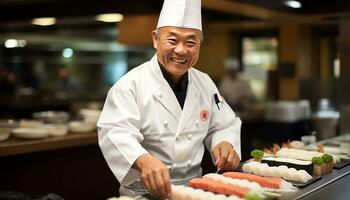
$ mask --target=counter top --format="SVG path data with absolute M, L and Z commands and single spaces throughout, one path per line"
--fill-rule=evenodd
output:
M 334 169 L 330 174 L 323 175 L 321 179 L 303 188 L 299 188 L 296 192 L 287 192 L 281 193 L 283 196 L 277 199 L 281 200 L 296 200 L 303 199 L 308 200 L 313 199 L 317 200 L 324 199 L 348 199 L 350 196 L 350 191 L 348 185 L 350 182 L 350 167 L 349 165 L 341 169 Z M 134 199 L 141 200 L 159 200 L 152 197 L 148 194 L 144 196 L 139 196 Z
M 350 166 L 347 166 L 341 169 L 335 169 L 330 173 L 322 176 L 322 179 L 319 180 L 309 185 L 304 188 L 299 188 L 299 190 L 295 192 L 288 193 L 284 193 L 282 196 L 281 200 L 300 199 L 316 199 L 311 197 L 319 196 L 319 193 L 323 192 L 325 195 L 326 193 L 329 198 L 324 197 L 320 199 L 331 199 L 332 194 L 334 199 L 338 193 L 338 195 L 344 195 L 349 197 L 350 193 L 350 189 L 346 189 L 341 193 L 340 194 L 338 189 L 337 190 L 331 189 L 335 186 L 338 186 L 335 188 L 343 189 L 341 188 L 343 187 L 348 188 L 348 186 L 341 183 L 345 181 L 348 182 L 350 181 Z
M 55 137 L 51 137 L 44 139 L 31 140 L 19 139 L 11 136 L 9 140 L 0 142 L 0 157 L 3 156 L 17 155 L 21 154 L 37 152 L 51 150 L 88 145 L 97 144 L 97 131 L 85 133 L 69 133 L 64 136 Z
M 44 139 L 32 140 L 27 140 L 10 137 L 9 140 L 0 142 L 0 157 L 19 155 L 36 152 L 42 152 L 52 150 L 92 145 L 97 145 L 97 131 L 86 133 L 68 133 L 67 135 L 59 137 L 52 137 Z M 295 192 L 287 193 L 282 194 L 281 200 L 310 199 L 331 199 L 335 197 L 345 197 L 344 199 L 350 196 L 350 191 L 348 188 L 348 184 L 350 184 L 350 165 L 349 165 L 341 169 L 333 169 L 333 172 L 325 175 L 319 180 L 314 183 L 302 188 Z

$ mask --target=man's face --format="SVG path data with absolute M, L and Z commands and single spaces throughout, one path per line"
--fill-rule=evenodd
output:
M 202 38 L 201 32 L 199 30 L 186 28 L 166 27 L 160 27 L 158 34 L 156 30 L 152 32 L 153 44 L 154 47 L 157 51 L 157 56 L 159 61 L 164 67 L 166 71 L 170 74 L 174 81 L 178 81 L 188 70 L 191 67 L 196 64 L 199 56 L 200 47 Z

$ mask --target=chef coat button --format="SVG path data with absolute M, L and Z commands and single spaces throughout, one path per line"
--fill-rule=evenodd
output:
M 191 160 L 188 160 L 187 164 L 189 168 L 191 166 L 192 162 Z
M 164 126 L 168 126 L 169 121 L 168 123 L 168 121 L 165 121 L 163 122 Z
M 188 139 L 192 140 L 190 139 L 192 139 L 192 134 L 188 134 Z
M 200 125 L 199 124 L 199 120 L 196 120 L 195 123 L 196 126 Z
M 177 167 L 177 164 L 175 163 L 171 165 L 173 166 L 172 167 L 173 169 Z
M 177 141 L 180 140 L 180 136 L 177 136 L 176 139 Z
M 163 93 L 159 92 L 158 91 L 157 96 L 161 98 L 162 96 L 162 94 Z

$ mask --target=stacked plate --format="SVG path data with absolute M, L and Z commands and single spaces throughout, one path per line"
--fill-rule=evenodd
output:
M 49 133 L 45 128 L 33 127 L 25 127 L 23 128 L 17 128 L 12 131 L 12 133 L 15 137 L 23 139 L 41 139 L 49 137 Z
M 9 138 L 11 133 L 14 128 L 18 127 L 18 122 L 14 120 L 10 119 L 0 119 L 0 141 L 4 141 L 8 139 Z
M 69 131 L 79 133 L 90 132 L 95 130 L 96 128 L 96 124 L 91 123 L 87 123 L 83 121 L 73 121 L 69 123 Z
M 68 125 L 66 124 L 44 124 L 44 122 L 40 120 L 21 120 L 19 124 L 19 128 L 16 128 L 12 130 L 13 136 L 23 139 L 42 139 L 46 138 L 50 136 L 62 136 L 67 134 L 68 132 Z
M 0 131 L 0 141 L 4 141 L 8 139 L 12 130 L 11 128 L 2 128 L 1 126 Z

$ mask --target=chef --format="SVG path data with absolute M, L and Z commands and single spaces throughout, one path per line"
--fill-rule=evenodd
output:
M 149 193 L 159 198 L 165 199 L 171 197 L 171 184 L 186 184 L 193 178 L 201 176 L 201 161 L 206 147 L 212 154 L 212 158 L 217 168 L 226 171 L 235 169 L 238 165 L 240 160 L 240 135 L 241 121 L 221 97 L 215 85 L 208 75 L 194 68 L 199 56 L 200 47 L 203 40 L 201 17 L 201 0 L 165 0 L 158 22 L 157 29 L 152 32 L 153 45 L 157 53 L 148 61 L 130 71 L 115 83 L 109 91 L 101 114 L 98 122 L 99 144 L 106 160 L 111 170 L 121 184 L 120 194 L 130 196 L 137 196 Z

